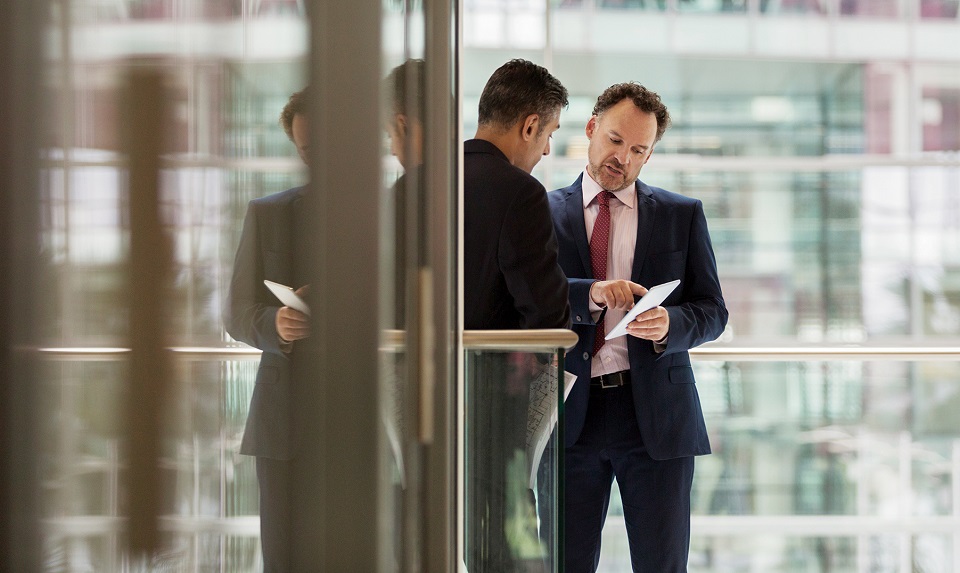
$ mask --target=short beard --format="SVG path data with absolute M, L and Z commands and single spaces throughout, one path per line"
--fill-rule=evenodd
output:
M 627 185 L 626 178 L 624 174 L 614 188 L 609 188 L 605 186 L 603 180 L 610 177 L 603 170 L 603 164 L 598 168 L 591 164 L 588 164 L 588 172 L 596 183 L 597 183 L 604 189 L 611 192 L 618 191 Z

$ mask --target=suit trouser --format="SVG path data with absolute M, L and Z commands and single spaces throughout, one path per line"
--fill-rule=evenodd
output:
M 609 503 L 612 481 L 615 477 L 620 489 L 633 569 L 637 573 L 686 573 L 690 534 L 690 497 L 694 466 L 693 456 L 660 461 L 652 459 L 643 444 L 635 414 L 631 386 L 613 388 L 591 388 L 585 425 L 576 443 L 565 450 L 565 572 L 570 573 L 596 572 L 600 556 L 601 534 Z
M 290 478 L 292 465 L 290 461 L 256 457 L 256 467 L 259 489 L 261 530 L 260 535 L 265 573 L 288 573 L 291 569 L 291 548 L 290 541 L 292 537 L 291 486 Z

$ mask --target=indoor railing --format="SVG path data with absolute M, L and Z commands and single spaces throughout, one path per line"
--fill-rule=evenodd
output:
M 725 571 L 723 563 L 789 558 L 800 564 L 821 559 L 859 563 L 851 572 L 894 561 L 903 572 L 912 564 L 952 561 L 960 550 L 960 431 L 954 413 L 960 404 L 960 344 L 947 338 L 931 346 L 900 340 L 861 344 L 735 345 L 714 343 L 691 351 L 714 453 L 698 459 L 693 499 L 691 572 Z M 547 446 L 536 473 L 516 430 L 529 416 L 529 393 L 524 401 L 516 390 L 554 365 L 561 369 L 562 351 L 577 340 L 570 331 L 464 331 L 464 475 L 487 480 L 465 484 L 464 550 L 467 560 L 499 558 L 472 548 L 509 547 L 511 555 L 552 566 L 558 561 L 560 524 L 554 507 L 543 503 L 562 487 L 555 469 L 561 466 L 560 454 Z M 177 346 L 169 349 L 185 385 L 180 400 L 198 411 L 160 463 L 177 483 L 178 513 L 161 516 L 161 528 L 176 541 L 168 558 L 191 570 L 244 571 L 257 560 L 259 527 L 255 505 L 244 499 L 256 486 L 246 460 L 234 454 L 259 351 L 253 348 Z M 123 364 L 130 350 L 118 347 L 44 347 L 33 349 L 52 368 L 45 380 L 59 409 L 50 415 L 71 422 L 69 434 L 62 427 L 44 490 L 76 501 L 47 514 L 44 525 L 51 550 L 48 560 L 75 563 L 78 556 L 106 569 L 122 562 L 118 486 L 124 466 L 107 417 L 115 415 L 92 403 L 87 388 L 104 384 L 102 377 L 117 378 L 100 392 L 116 393 L 123 385 Z M 511 539 L 496 539 L 471 516 L 496 487 L 503 487 L 502 518 L 515 526 Z M 469 403 L 483 403 L 483 392 L 524 407 L 472 410 Z M 403 348 L 403 334 L 392 330 L 381 337 L 381 350 L 388 352 Z M 483 444 L 496 448 L 501 465 L 483 465 Z M 608 522 L 616 532 L 620 517 L 615 499 Z M 512 432 L 477 432 L 484 428 L 514 428 Z M 505 385 L 480 384 L 487 380 L 508 380 Z M 766 541 L 761 546 L 747 541 L 759 535 Z M 198 406 L 204 400 L 218 402 L 213 408 Z M 211 558 L 210 543 L 221 548 Z

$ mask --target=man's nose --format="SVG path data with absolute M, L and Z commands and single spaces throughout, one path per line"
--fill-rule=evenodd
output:
M 545 147 L 543 152 L 543 156 L 545 156 L 549 155 L 550 151 L 550 141 L 548 140 Z

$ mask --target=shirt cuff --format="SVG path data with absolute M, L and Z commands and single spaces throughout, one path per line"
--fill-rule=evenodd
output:
M 664 352 L 666 349 L 668 341 L 668 335 L 662 339 L 653 343 L 655 352 L 659 354 Z
M 591 318 L 596 323 L 600 315 L 605 309 L 605 307 L 601 307 L 590 298 L 588 304 L 588 309 L 591 314 Z

